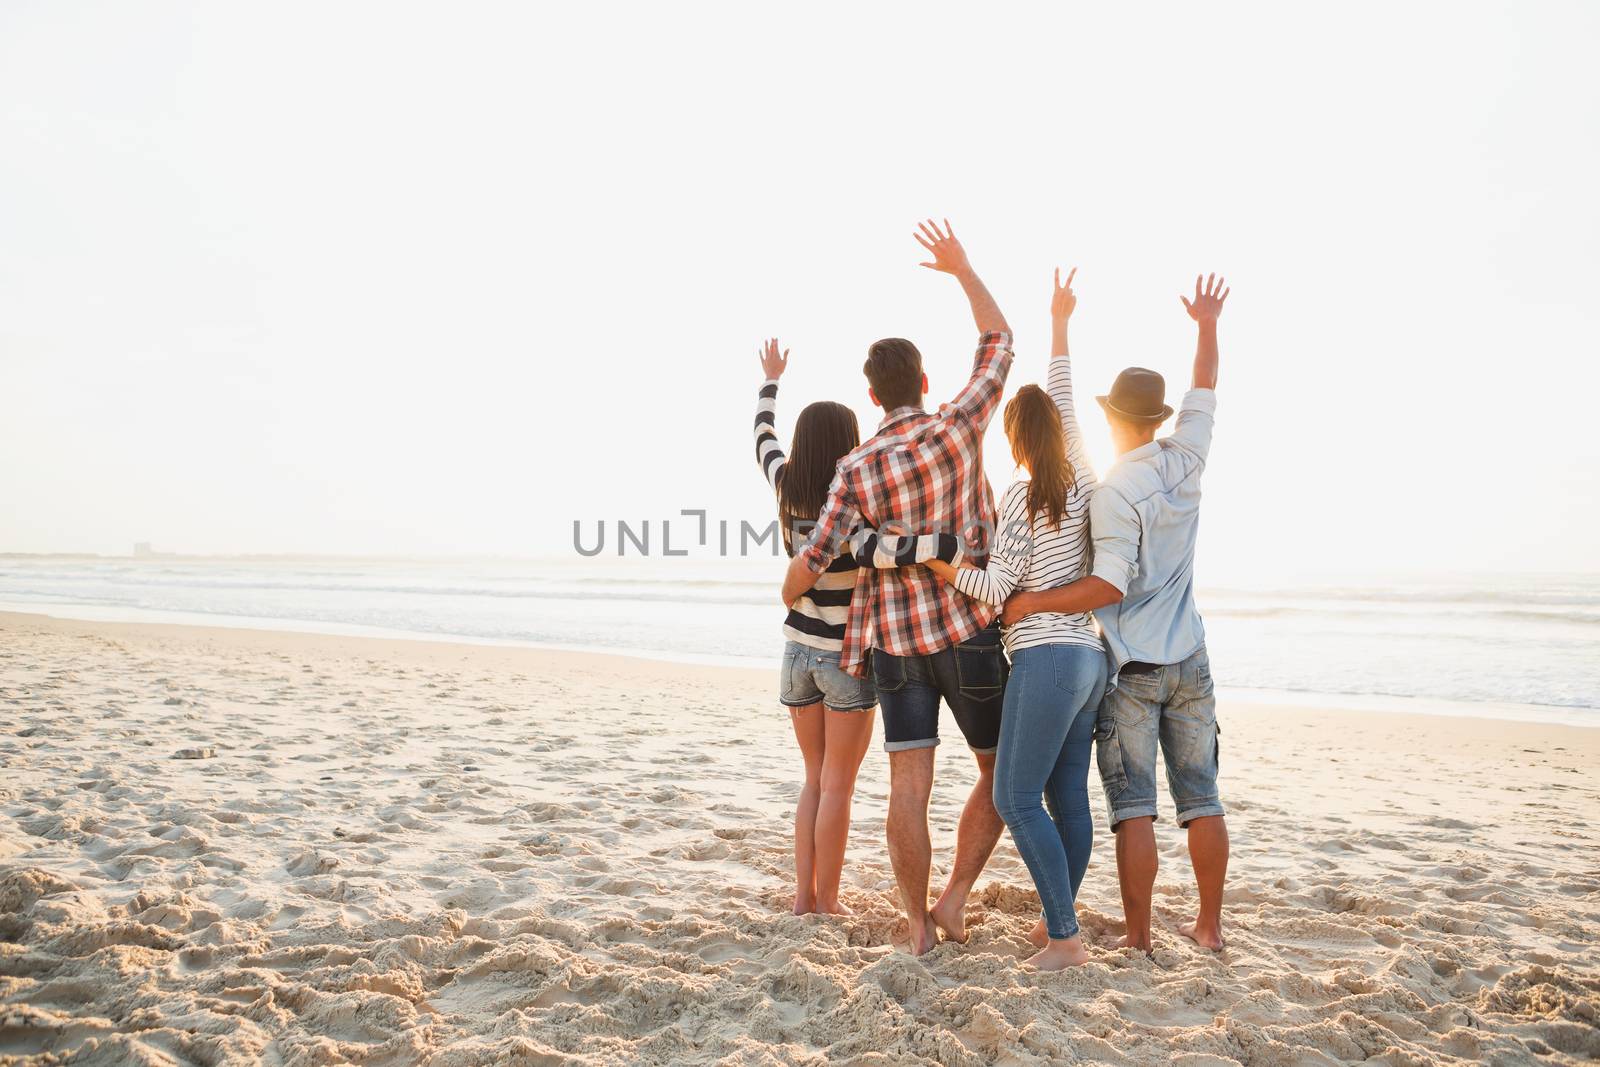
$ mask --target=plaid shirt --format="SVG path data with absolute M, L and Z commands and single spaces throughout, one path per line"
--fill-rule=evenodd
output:
M 799 554 L 812 573 L 821 573 L 837 557 L 859 522 L 895 534 L 960 533 L 969 553 L 983 560 L 996 519 L 992 492 L 982 469 L 982 437 L 1002 395 L 1013 357 L 1010 334 L 992 331 L 981 338 L 971 378 L 954 400 L 932 415 L 912 406 L 889 411 L 875 436 L 842 459 L 821 514 L 817 531 Z M 856 677 L 865 674 L 865 650 L 875 647 L 893 655 L 928 655 L 962 642 L 990 624 L 996 610 L 963 595 L 920 566 L 883 570 L 863 568 L 858 574 L 847 620 L 840 667 Z

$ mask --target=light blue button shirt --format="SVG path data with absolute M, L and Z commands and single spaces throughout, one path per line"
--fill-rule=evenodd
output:
M 1124 594 L 1121 602 L 1095 610 L 1108 646 L 1113 678 L 1125 663 L 1136 661 L 1158 664 L 1179 664 L 1204 645 L 1203 622 L 1193 600 L 1193 569 L 1201 494 L 1201 477 L 1210 447 L 1214 423 L 1215 391 L 1195 388 L 1184 396 L 1173 434 L 1121 455 L 1091 498 L 1090 511 L 1094 550 L 1093 575 L 1111 584 Z

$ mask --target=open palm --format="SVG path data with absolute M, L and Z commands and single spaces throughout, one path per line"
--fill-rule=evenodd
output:
M 1197 276 L 1193 301 L 1180 295 L 1182 301 L 1191 318 L 1198 322 L 1215 322 L 1220 317 L 1224 302 L 1231 290 L 1225 288 L 1225 280 L 1212 273 L 1205 281 L 1204 289 L 1202 291 L 1202 276 Z
M 778 339 L 772 338 L 767 341 L 758 352 L 763 372 L 768 380 L 772 380 L 780 378 L 787 365 L 788 349 L 784 349 L 780 352 Z
M 920 266 L 946 273 L 959 275 L 971 269 L 965 251 L 946 218 L 941 229 L 938 223 L 931 219 L 919 224 L 919 231 L 912 236 L 933 256 L 932 261 L 921 262 Z

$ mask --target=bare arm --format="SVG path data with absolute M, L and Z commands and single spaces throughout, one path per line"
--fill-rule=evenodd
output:
M 804 593 L 813 588 L 820 577 L 821 572 L 812 571 L 802 555 L 797 555 L 791 561 L 786 573 L 781 592 L 782 603 L 787 607 L 792 607 L 797 599 Z
M 1006 625 L 1011 625 L 1030 614 L 1050 612 L 1069 614 L 1085 612 L 1119 602 L 1123 599 L 1124 594 L 1109 582 L 1097 577 L 1089 576 L 1058 588 L 1043 591 L 1014 593 L 1005 603 L 1001 621 Z
M 922 266 L 957 277 L 969 297 L 975 321 L 982 332 L 969 379 L 948 406 L 950 410 L 967 418 L 981 431 L 986 428 L 999 404 L 1013 359 L 1009 326 L 986 288 L 972 269 L 963 248 L 946 221 L 943 230 L 930 220 L 921 225 L 921 231 L 913 236 L 934 258 Z
M 813 587 L 820 576 L 841 552 L 849 549 L 848 537 L 860 525 L 860 516 L 849 488 L 841 474 L 835 474 L 816 527 L 805 545 L 797 551 L 787 571 L 781 594 L 783 603 L 790 607 L 800 595 Z
M 1002 622 L 1009 626 L 1030 614 L 1042 612 L 1079 613 L 1119 603 L 1137 573 L 1141 532 L 1138 514 L 1112 487 L 1102 486 L 1090 498 L 1090 518 L 1094 541 L 1094 568 L 1092 574 L 1061 587 L 1044 591 L 1017 593 L 1008 598 L 1002 614 Z
M 920 263 L 924 267 L 953 275 L 958 280 L 969 301 L 976 325 L 981 334 L 998 332 L 1011 333 L 1009 325 L 989 291 L 973 269 L 962 245 L 956 238 L 948 221 L 944 219 L 943 230 L 932 219 L 920 224 L 916 239 L 933 257 L 933 261 Z
M 1208 277 L 1202 291 L 1202 277 L 1197 276 L 1193 300 L 1179 295 L 1188 313 L 1198 326 L 1198 340 L 1192 380 L 1192 388 L 1215 389 L 1217 384 L 1219 357 L 1217 337 L 1217 324 L 1226 298 L 1231 290 L 1225 287 L 1225 280 L 1213 274 Z

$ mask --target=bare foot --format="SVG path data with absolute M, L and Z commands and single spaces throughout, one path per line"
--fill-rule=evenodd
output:
M 1054 971 L 1083 965 L 1089 961 L 1089 955 L 1079 935 L 1066 940 L 1050 940 L 1047 946 L 1026 961 L 1029 966 L 1042 971 Z
M 1147 932 L 1141 939 L 1135 939 L 1131 933 L 1117 940 L 1115 948 L 1133 948 L 1147 955 L 1152 954 L 1153 950 L 1150 936 Z
M 928 914 L 924 913 L 920 923 L 912 923 L 909 934 L 908 952 L 915 956 L 921 956 L 936 947 L 939 942 L 938 930 L 934 922 Z
M 1026 936 L 1029 942 L 1039 949 L 1043 949 L 1050 943 L 1045 922 L 1042 917 Z
M 1220 951 L 1225 945 L 1225 940 L 1221 937 L 1219 928 L 1208 925 L 1204 927 L 1197 921 L 1192 923 L 1182 924 L 1178 929 L 1181 934 L 1197 943 L 1200 947 L 1213 951 Z
M 814 913 L 838 916 L 850 916 L 854 914 L 852 910 L 837 901 L 827 902 L 819 901 L 814 909 Z
M 963 945 L 967 940 L 965 925 L 965 897 L 959 901 L 951 900 L 947 894 L 941 896 L 929 913 L 933 922 L 947 939 Z
M 797 894 L 793 906 L 793 914 L 798 916 L 809 914 L 816 910 L 814 902 L 809 897 L 803 896 Z

